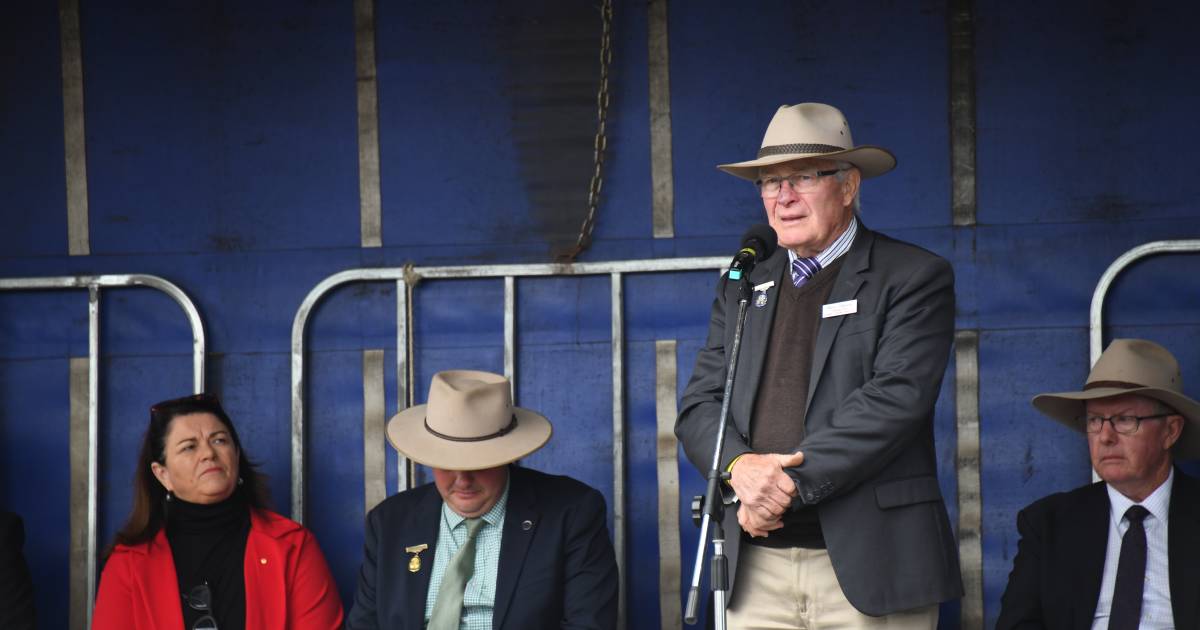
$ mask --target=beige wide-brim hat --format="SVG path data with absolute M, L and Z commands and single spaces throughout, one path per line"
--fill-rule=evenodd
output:
M 503 376 L 483 371 L 456 370 L 439 372 L 432 377 L 427 403 L 413 406 L 398 413 L 387 423 L 387 437 L 392 446 L 403 455 L 421 464 L 445 470 L 481 470 L 511 463 L 541 448 L 551 437 L 552 427 L 548 419 L 533 411 L 513 406 L 510 381 Z
M 795 105 L 784 105 L 777 110 L 766 131 L 757 158 L 749 161 L 718 165 L 719 169 L 740 178 L 753 181 L 759 178 L 759 168 L 799 159 L 816 158 L 843 161 L 857 166 L 863 179 L 885 174 L 896 166 L 896 157 L 887 149 L 869 145 L 855 146 L 848 123 L 841 111 L 829 105 L 817 103 L 802 103 Z
M 1117 339 L 1112 342 L 1100 357 L 1088 376 L 1083 391 L 1039 394 L 1032 399 L 1033 406 L 1046 415 L 1080 432 L 1086 431 L 1077 419 L 1085 413 L 1086 401 L 1129 394 L 1135 394 L 1159 400 L 1185 418 L 1184 430 L 1174 449 L 1176 457 L 1183 458 L 1200 457 L 1200 403 L 1183 394 L 1181 371 L 1177 360 L 1167 349 L 1151 341 L 1136 339 Z

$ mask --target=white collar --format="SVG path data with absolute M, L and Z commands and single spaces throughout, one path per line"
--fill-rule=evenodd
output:
M 856 216 L 852 216 L 852 220 L 844 231 L 825 249 L 820 252 L 814 257 L 823 269 L 848 251 L 856 235 L 858 227 L 858 221 Z M 788 251 L 789 259 L 789 264 L 794 262 L 797 258 L 795 252 L 789 249 Z
M 1135 502 L 1119 492 L 1112 486 L 1106 483 L 1106 487 L 1111 505 L 1110 517 L 1114 524 L 1119 524 L 1124 517 L 1126 511 L 1133 505 L 1138 504 L 1145 508 L 1153 516 L 1161 522 L 1167 522 L 1171 492 L 1173 484 L 1174 470 L 1173 465 L 1169 471 L 1168 478 L 1140 503 Z

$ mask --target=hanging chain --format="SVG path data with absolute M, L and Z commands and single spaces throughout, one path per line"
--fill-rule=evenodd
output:
M 572 248 L 558 256 L 559 262 L 571 262 L 590 245 L 603 181 L 603 170 L 607 139 L 606 127 L 609 99 L 609 70 L 612 55 L 611 44 L 612 14 L 612 0 L 603 0 L 600 8 L 602 19 L 602 33 L 600 51 L 600 78 L 597 99 L 597 129 L 594 141 L 594 169 L 589 188 L 587 214 L 581 226 L 577 241 Z

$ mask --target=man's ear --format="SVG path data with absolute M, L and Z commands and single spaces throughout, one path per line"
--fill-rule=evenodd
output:
M 1167 451 L 1174 446 L 1180 438 L 1184 429 L 1185 422 L 1183 416 L 1175 413 L 1166 418 L 1166 422 L 1167 430 L 1164 436 L 1164 447 Z
M 861 182 L 861 172 L 856 168 L 847 170 L 845 179 L 842 183 L 843 201 L 843 207 L 850 207 L 858 193 Z

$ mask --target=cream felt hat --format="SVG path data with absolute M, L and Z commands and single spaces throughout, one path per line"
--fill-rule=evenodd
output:
M 757 158 L 749 161 L 718 165 L 717 168 L 740 178 L 753 181 L 757 179 L 760 167 L 806 158 L 820 158 L 847 162 L 857 167 L 864 179 L 880 175 L 892 170 L 896 164 L 896 157 L 887 149 L 869 145 L 855 146 L 845 117 L 837 108 L 821 103 L 802 103 L 795 105 L 784 105 L 778 109 L 767 128 Z
M 427 466 L 448 470 L 480 470 L 510 463 L 540 449 L 552 435 L 552 427 L 548 419 L 533 411 L 513 406 L 510 381 L 503 376 L 483 371 L 455 370 L 436 373 L 432 378 L 427 403 L 413 406 L 398 413 L 387 424 L 387 439 L 402 455 Z
M 1086 401 L 1128 394 L 1135 394 L 1159 400 L 1185 418 L 1185 428 L 1174 448 L 1176 456 L 1182 458 L 1194 458 L 1200 456 L 1200 404 L 1183 393 L 1181 370 L 1175 357 L 1165 348 L 1151 341 L 1136 339 L 1116 339 L 1104 351 L 1091 371 L 1082 391 L 1039 394 L 1032 399 L 1033 406 L 1046 415 L 1080 432 L 1085 431 L 1077 419 L 1084 414 Z

